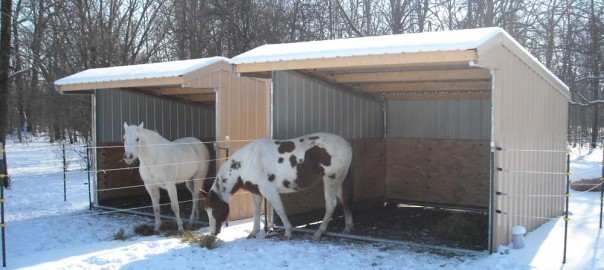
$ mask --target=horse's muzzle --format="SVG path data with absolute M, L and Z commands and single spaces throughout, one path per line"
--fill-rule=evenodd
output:
M 135 160 L 132 154 L 124 154 L 123 157 L 125 162 L 129 165 L 133 163 L 134 163 Z

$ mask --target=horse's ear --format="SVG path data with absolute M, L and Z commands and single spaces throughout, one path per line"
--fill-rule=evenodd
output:
M 128 125 L 125 121 L 123 125 L 124 129 L 127 129 L 128 127 Z
M 142 123 L 137 127 L 142 128 L 143 128 L 144 124 L 144 122 L 140 122 Z

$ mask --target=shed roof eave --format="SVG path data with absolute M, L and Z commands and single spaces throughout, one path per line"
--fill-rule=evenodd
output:
M 173 86 L 177 85 L 179 86 L 183 85 L 184 81 L 183 76 L 179 76 L 175 77 L 155 78 L 146 79 L 124 80 L 109 81 L 73 84 L 55 84 L 54 86 L 57 91 L 61 93 L 65 93 L 69 92 L 101 89 L 124 88 L 147 87 L 156 87 Z
M 195 76 L 203 75 L 205 72 L 209 73 L 228 66 L 230 59 L 218 56 L 206 58 L 182 60 L 175 61 L 111 67 L 88 69 L 55 81 L 55 89 L 60 92 L 96 89 L 109 88 L 132 87 L 151 87 L 155 86 L 159 87 L 166 86 L 182 85 L 189 80 L 193 80 Z
M 342 57 L 320 58 L 314 58 L 291 60 L 284 60 L 260 62 L 235 64 L 235 71 L 239 73 L 244 73 L 265 72 L 281 70 L 320 69 L 367 67 L 402 66 L 432 64 L 439 65 L 466 63 L 477 60 L 478 55 L 475 49 L 465 50 L 441 51 L 389 54 L 363 55 Z

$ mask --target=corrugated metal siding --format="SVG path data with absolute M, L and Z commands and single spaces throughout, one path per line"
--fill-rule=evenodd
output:
M 280 72 L 273 73 L 273 138 L 278 139 L 285 139 L 292 138 L 315 132 L 327 132 L 340 135 L 348 139 L 369 138 L 383 138 L 383 106 L 381 101 L 374 100 L 349 91 L 343 90 L 296 72 Z
M 98 144 L 122 141 L 124 121 L 130 124 L 139 124 L 143 121 L 145 128 L 156 131 L 169 140 L 185 137 L 210 138 L 215 137 L 215 109 L 211 106 L 196 105 L 170 100 L 125 90 L 111 89 L 95 91 L 96 99 L 96 110 L 97 140 Z
M 392 138 L 400 137 L 409 138 L 458 139 L 483 139 L 487 140 L 490 139 L 491 127 L 491 100 L 390 100 L 387 104 L 387 137 Z
M 510 194 L 506 196 L 494 195 L 494 208 L 506 214 L 494 214 L 494 235 L 493 248 L 510 242 L 510 230 L 513 226 L 521 225 L 531 231 L 554 217 L 559 216 L 563 213 L 566 178 L 562 173 L 566 171 L 566 148 L 568 99 L 545 80 L 504 47 L 495 47 L 481 58 L 481 64 L 496 67 L 494 100 L 493 143 L 507 151 L 497 151 L 495 155 L 495 167 L 503 168 L 503 171 L 495 171 L 494 190 Z

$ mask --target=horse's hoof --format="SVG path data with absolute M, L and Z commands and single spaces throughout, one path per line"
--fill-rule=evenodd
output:
M 280 238 L 283 240 L 291 240 L 291 236 L 290 236 L 285 235 Z
M 315 235 L 317 234 L 313 235 L 311 239 L 314 241 L 319 241 L 321 237 L 321 235 Z
M 257 237 L 254 235 L 250 235 L 252 234 L 248 235 L 247 239 L 254 239 Z

